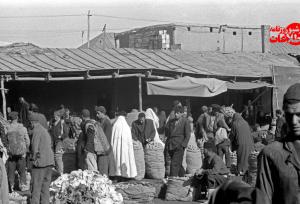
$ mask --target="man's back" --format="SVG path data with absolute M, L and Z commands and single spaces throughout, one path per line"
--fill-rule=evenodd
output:
M 33 163 L 35 167 L 45 167 L 50 166 L 54 164 L 54 157 L 53 152 L 51 146 L 51 137 L 46 129 L 39 123 L 35 123 L 34 126 L 32 133 L 33 133 L 32 140 L 32 146 L 31 146 L 33 157 Z

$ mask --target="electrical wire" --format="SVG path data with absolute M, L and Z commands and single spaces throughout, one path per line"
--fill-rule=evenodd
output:
M 67 17 L 75 17 L 86 16 L 83 14 L 64 14 L 60 15 L 37 15 L 21 16 L 0 16 L 0 19 L 14 19 L 23 18 L 21 19 L 26 18 L 52 18 Z

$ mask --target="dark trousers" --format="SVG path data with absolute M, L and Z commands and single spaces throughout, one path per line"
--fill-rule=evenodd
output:
M 231 159 L 229 150 L 230 146 L 231 145 L 226 142 L 223 142 L 217 145 L 217 153 L 223 160 L 224 153 L 225 155 L 225 159 L 227 168 L 230 168 L 231 166 Z
M 165 152 L 165 156 L 166 160 L 170 160 L 171 161 L 170 168 L 170 176 L 175 177 L 180 177 L 184 176 L 184 169 L 182 165 L 183 158 L 184 154 L 184 148 L 180 146 L 180 147 L 177 148 L 173 150 L 168 150 L 166 147 Z
M 11 191 L 14 187 L 15 181 L 15 171 L 17 170 L 18 174 L 19 172 L 20 180 L 20 184 L 22 185 L 26 185 L 26 161 L 25 157 L 21 156 L 19 156 L 13 155 L 15 156 L 10 156 L 8 160 L 8 178 L 9 184 Z
M 48 167 L 37 168 L 33 167 L 31 171 L 32 184 L 31 188 L 31 204 L 49 204 L 50 195 L 49 188 L 51 182 L 52 170 L 52 166 L 48 166 Z
M 216 188 L 228 180 L 225 176 L 218 174 L 205 174 L 201 175 L 195 176 L 196 180 L 195 178 L 193 185 L 201 190 L 201 192 L 205 191 L 210 188 Z

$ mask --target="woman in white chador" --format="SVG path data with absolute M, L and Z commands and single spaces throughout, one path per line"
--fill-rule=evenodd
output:
M 145 113 L 145 118 L 148 119 L 152 120 L 154 124 L 155 129 L 155 133 L 154 142 L 156 142 L 162 144 L 164 148 L 165 145 L 161 140 L 159 137 L 159 135 L 157 131 L 157 129 L 159 126 L 159 119 L 158 117 L 151 108 L 148 108 Z
M 131 131 L 130 128 L 127 123 L 124 116 L 119 116 L 115 122 L 113 126 L 112 133 L 111 146 L 112 144 L 113 151 L 116 167 L 116 176 L 119 176 L 127 178 L 133 178 L 137 176 L 137 171 L 134 154 L 132 139 Z

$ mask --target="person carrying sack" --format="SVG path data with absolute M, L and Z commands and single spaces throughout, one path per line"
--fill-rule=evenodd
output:
M 25 189 L 26 185 L 26 154 L 30 144 L 30 140 L 28 135 L 27 130 L 21 123 L 18 123 L 18 113 L 16 112 L 12 112 L 9 114 L 10 120 L 11 118 L 11 123 L 8 128 L 7 134 L 8 148 L 8 179 L 9 183 L 10 191 L 14 191 L 15 177 L 15 171 L 17 170 L 20 176 L 21 185 L 20 186 L 21 190 L 24 191 L 28 189 Z
M 103 155 L 107 155 L 111 149 L 110 145 L 104 133 L 100 123 L 94 120 L 89 119 L 91 120 L 86 121 L 85 126 L 85 131 L 84 135 L 85 139 L 85 144 L 86 158 L 85 157 L 86 162 L 86 166 L 88 170 L 91 170 L 98 171 L 98 166 L 97 161 L 99 156 Z

